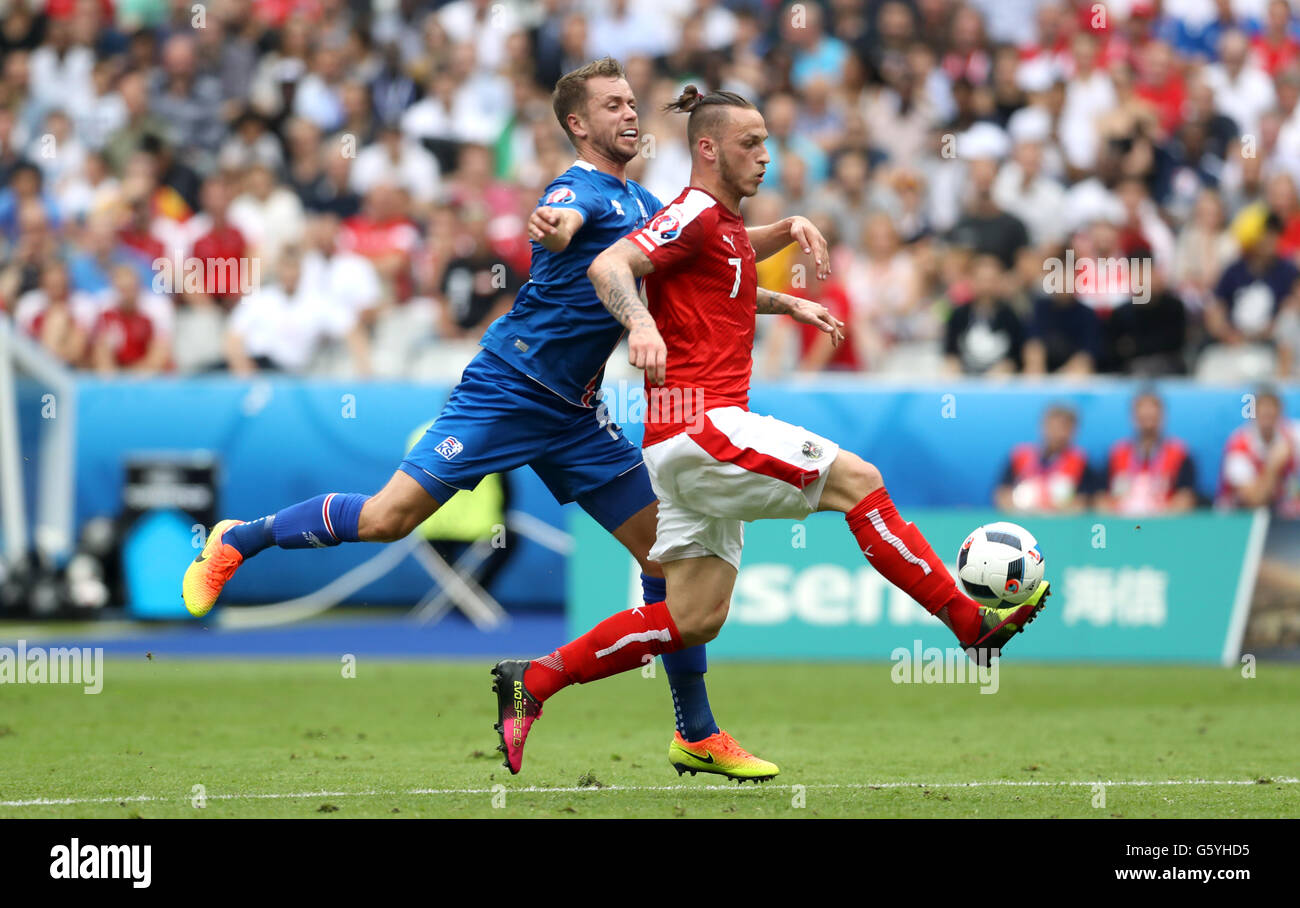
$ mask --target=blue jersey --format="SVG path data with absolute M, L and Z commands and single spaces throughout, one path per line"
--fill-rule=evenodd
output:
M 594 407 L 607 361 L 623 335 L 623 326 L 611 316 L 600 301 L 586 273 L 594 258 L 617 240 L 640 228 L 663 206 L 653 194 L 631 180 L 623 182 L 583 161 L 578 161 L 548 185 L 539 205 L 577 210 L 585 220 L 564 251 L 555 254 L 533 241 L 530 280 L 522 287 L 511 310 L 488 328 L 480 344 L 566 401 L 584 407 Z

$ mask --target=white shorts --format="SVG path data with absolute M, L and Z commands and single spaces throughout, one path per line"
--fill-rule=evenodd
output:
M 659 563 L 714 554 L 739 569 L 744 522 L 766 518 L 802 519 L 817 509 L 830 467 L 840 452 L 838 445 L 803 428 L 733 406 L 707 410 L 698 431 L 686 431 L 644 449 L 643 455 L 659 505 L 656 543 L 648 555 Z

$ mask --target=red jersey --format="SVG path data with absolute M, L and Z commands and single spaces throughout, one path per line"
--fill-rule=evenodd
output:
M 214 227 L 194 242 L 193 257 L 204 261 L 204 293 L 224 298 L 240 296 L 242 288 L 238 285 L 240 270 L 240 261 L 246 255 L 247 245 L 242 233 L 235 227 L 227 224 L 221 227 Z
M 665 383 L 660 389 L 647 386 L 647 412 L 643 446 L 650 446 L 695 425 L 709 408 L 732 406 L 747 409 L 756 321 L 756 259 L 742 219 L 704 190 L 688 186 L 674 201 L 651 218 L 645 227 L 628 235 L 647 255 L 656 269 L 644 279 L 649 310 L 667 347 Z
M 342 222 L 338 243 L 340 251 L 353 252 L 372 260 L 384 258 L 395 253 L 402 255 L 406 262 L 394 279 L 394 292 L 399 302 L 405 302 L 413 293 L 413 284 L 410 261 L 419 244 L 420 238 L 418 229 L 411 221 L 400 217 L 382 221 L 374 220 L 361 213 Z
M 852 320 L 852 306 L 846 288 L 837 281 L 827 280 L 815 294 L 790 285 L 783 291 L 789 295 L 802 296 L 824 305 L 832 316 L 841 320 L 846 325 L 845 340 L 838 345 L 824 367 L 828 371 L 843 370 L 858 371 L 860 367 L 854 346 L 848 336 L 848 326 Z M 801 362 L 808 351 L 826 335 L 821 329 L 815 326 L 801 323 L 797 326 L 799 330 L 799 353 Z
M 1253 483 L 1265 468 L 1271 444 L 1264 441 L 1257 425 L 1249 423 L 1233 431 L 1225 446 L 1217 502 L 1222 507 L 1242 507 L 1236 489 Z M 1276 431 L 1287 438 L 1291 449 L 1291 455 L 1283 471 L 1272 506 L 1280 516 L 1300 517 L 1300 425 L 1290 421 L 1281 420 Z
M 154 327 L 150 318 L 136 308 L 129 311 L 111 307 L 102 312 L 93 331 L 95 342 L 106 338 L 113 352 L 116 364 L 120 367 L 128 367 L 143 359 L 148 351 L 154 335 Z
M 1179 489 L 1193 486 L 1193 476 L 1188 449 L 1180 440 L 1168 438 L 1157 442 L 1147 456 L 1143 457 L 1138 441 L 1131 439 L 1120 440 L 1111 448 L 1108 464 L 1110 494 L 1116 499 L 1116 507 L 1121 513 L 1152 514 L 1165 511 L 1171 498 Z

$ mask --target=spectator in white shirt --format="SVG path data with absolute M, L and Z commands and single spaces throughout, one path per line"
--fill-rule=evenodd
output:
M 1219 43 L 1220 62 L 1206 67 L 1205 78 L 1213 91 L 1217 111 L 1233 119 L 1241 134 L 1256 134 L 1260 117 L 1275 105 L 1276 97 L 1272 79 L 1252 60 L 1249 41 L 1245 34 L 1236 29 L 1223 33 Z
M 254 163 L 247 172 L 243 192 L 230 205 L 229 220 L 243 235 L 260 260 L 263 278 L 274 276 L 282 250 L 287 246 L 301 240 L 305 224 L 301 201 L 291 189 L 277 183 L 271 169 L 260 163 Z
M 1065 228 L 1060 215 L 1066 195 L 1063 185 L 1043 174 L 1044 144 L 1050 126 L 1044 113 L 1041 124 L 1032 124 L 1022 120 L 1019 126 L 1023 130 L 1018 136 L 1013 134 L 1014 143 L 1011 158 L 1001 167 L 993 187 L 993 198 L 997 205 L 1024 222 L 1034 245 L 1041 246 L 1062 241 L 1065 235 Z M 1041 131 L 1029 131 L 1029 125 L 1041 125 L 1047 128 Z
M 300 281 L 308 295 L 315 297 L 332 310 L 328 320 L 331 336 L 346 343 L 352 363 L 352 374 L 366 376 L 371 374 L 369 329 L 383 300 L 383 285 L 377 270 L 367 258 L 355 253 L 337 249 L 338 216 L 329 212 L 318 212 L 309 219 L 307 227 L 307 249 L 302 258 Z
M 453 42 L 473 46 L 480 65 L 489 70 L 497 70 L 507 63 L 506 44 L 509 36 L 520 29 L 520 21 L 513 6 L 500 0 L 454 0 L 436 12 L 437 20 Z
M 376 186 L 381 184 L 394 185 L 406 190 L 417 203 L 428 205 L 438 197 L 441 186 L 441 174 L 436 158 L 415 141 L 403 137 L 402 130 L 393 124 L 381 129 L 378 140 L 358 154 L 351 171 L 351 189 L 359 195 L 366 195 Z
M 1096 40 L 1091 34 L 1082 33 L 1075 36 L 1072 43 L 1076 68 L 1074 75 L 1067 83 L 1065 102 L 1059 121 L 1059 135 L 1068 165 L 1078 171 L 1089 171 L 1094 168 L 1098 155 L 1098 139 L 1097 118 L 1115 107 L 1117 99 L 1113 84 L 1108 74 L 1098 67 L 1098 49 Z
M 301 251 L 296 247 L 288 247 L 282 254 L 277 281 L 242 299 L 232 313 L 226 338 L 227 367 L 236 375 L 247 376 L 262 371 L 301 373 L 310 363 L 325 338 L 340 333 L 337 307 L 322 299 L 302 279 Z

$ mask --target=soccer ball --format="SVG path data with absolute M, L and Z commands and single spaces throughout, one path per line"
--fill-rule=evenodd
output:
M 1044 559 L 1035 538 L 1024 528 L 1010 522 L 995 522 L 977 528 L 963 542 L 958 555 L 958 580 L 964 592 L 982 605 L 991 606 L 1006 604 L 1018 605 L 1030 597 L 1042 582 L 1044 574 Z

